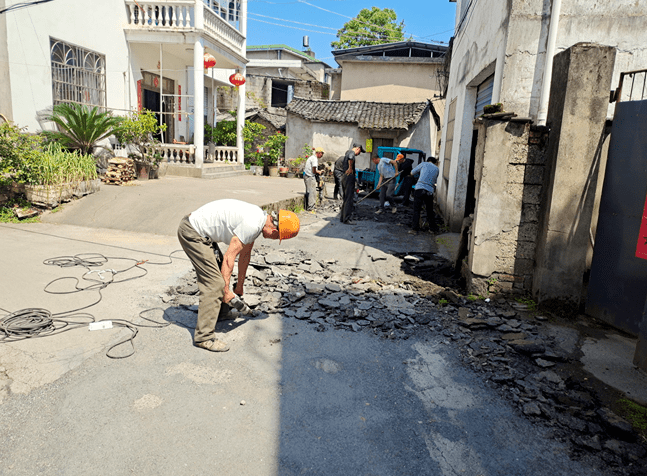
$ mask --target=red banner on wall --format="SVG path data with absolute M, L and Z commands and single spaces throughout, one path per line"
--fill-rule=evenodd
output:
M 181 93 L 181 85 L 178 84 L 178 112 L 179 110 L 180 114 L 178 114 L 178 121 L 181 121 L 181 106 L 182 102 Z
M 642 217 L 640 229 L 635 256 L 643 259 L 647 259 L 647 197 L 646 199 Z
M 142 109 L 142 80 L 138 80 L 137 83 L 137 95 L 138 107 L 138 111 L 141 111 Z

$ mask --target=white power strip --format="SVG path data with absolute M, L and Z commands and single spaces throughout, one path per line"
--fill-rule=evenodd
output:
M 88 327 L 90 331 L 97 330 L 101 330 L 113 328 L 112 321 L 99 321 L 101 322 L 96 322 L 90 323 Z

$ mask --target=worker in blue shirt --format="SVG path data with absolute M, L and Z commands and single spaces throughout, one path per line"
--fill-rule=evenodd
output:
M 432 232 L 437 232 L 437 227 L 435 221 L 435 217 L 433 201 L 433 195 L 435 191 L 439 170 L 435 163 L 435 158 L 430 156 L 427 161 L 420 164 L 411 171 L 411 176 L 420 176 L 416 184 L 414 193 L 413 214 L 412 224 L 410 233 L 416 234 L 420 229 L 420 217 L 423 205 L 425 206 L 428 223 Z

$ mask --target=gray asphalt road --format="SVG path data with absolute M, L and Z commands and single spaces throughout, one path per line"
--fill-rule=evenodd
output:
M 245 475 L 598 475 L 597 469 L 569 459 L 566 448 L 517 413 L 478 377 L 461 366 L 455 349 L 427 328 L 408 340 L 382 340 L 369 333 L 332 330 L 317 332 L 310 324 L 277 314 L 218 325 L 233 349 L 225 354 L 210 353 L 191 345 L 196 314 L 185 308 L 168 308 L 149 316 L 171 324 L 161 329 L 142 328 L 136 340 L 136 354 L 125 360 L 109 360 L 103 352 L 125 332 L 113 330 L 91 332 L 82 328 L 55 338 L 0 345 L 0 371 L 15 379 L 11 393 L 0 403 L 0 474 L 13 475 Z M 56 306 L 57 298 L 40 293 L 43 282 L 70 272 L 43 271 L 42 258 L 80 251 L 89 252 L 122 247 L 167 253 L 176 248 L 172 237 L 47 224 L 0 228 L 0 242 L 4 250 L 2 290 L 11 310 L 38 298 L 48 306 Z M 388 252 L 398 249 L 420 250 L 430 245 L 422 238 L 404 234 L 393 239 L 394 229 L 365 221 L 353 227 L 342 226 L 332 217 L 303 215 L 303 233 L 279 246 L 288 249 L 311 250 L 315 257 L 335 256 L 344 267 L 361 268 L 384 279 L 401 280 L 399 260 Z M 96 311 L 103 318 L 128 315 L 137 323 L 140 310 L 164 305 L 158 296 L 191 268 L 187 261 L 176 261 L 170 267 L 149 268 L 149 275 L 122 288 L 108 289 Z M 15 385 L 19 379 L 30 385 Z
M 266 319 L 246 321 L 226 334 L 234 349 L 226 354 L 212 354 L 190 346 L 191 332 L 178 325 L 141 332 L 134 357 L 115 362 L 98 353 L 57 381 L 24 395 L 10 398 L 0 408 L 0 474 L 22 475 L 155 474 L 289 475 L 306 474 L 340 475 L 587 475 L 599 473 L 568 458 L 563 447 L 549 439 L 513 411 L 475 376 L 461 368 L 452 350 L 433 335 L 395 342 L 365 334 L 342 331 L 317 332 L 305 322 L 273 316 Z M 191 324 L 194 315 L 189 311 L 167 311 L 167 319 Z

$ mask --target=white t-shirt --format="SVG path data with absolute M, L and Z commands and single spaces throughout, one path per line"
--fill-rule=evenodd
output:
M 385 158 L 381 158 L 378 164 L 378 169 L 381 175 L 384 179 L 388 179 L 394 177 L 396 173 L 394 166 L 390 164 L 391 159 Z
M 312 167 L 318 167 L 318 160 L 317 156 L 314 154 L 308 158 L 305 164 L 304 169 L 304 175 L 308 177 L 314 177 L 314 175 L 312 171 Z
M 261 233 L 267 219 L 267 215 L 260 207 L 236 199 L 223 199 L 211 202 L 201 207 L 189 216 L 189 220 L 194 229 L 201 235 L 209 238 L 215 242 L 220 242 L 229 245 L 234 235 L 245 245 L 253 243 Z

